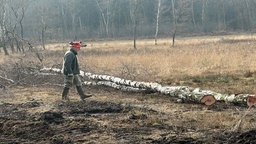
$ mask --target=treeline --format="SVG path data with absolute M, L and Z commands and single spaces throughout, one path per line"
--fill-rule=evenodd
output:
M 47 40 L 76 39 L 77 38 L 81 39 L 114 38 L 133 38 L 135 39 L 139 37 L 146 38 L 169 37 L 175 38 L 175 34 L 183 35 L 195 33 L 202 33 L 244 31 L 253 31 L 256 23 L 256 0 L 0 0 L 1 4 L 0 15 L 0 34 L 2 42 L 13 39 L 15 37 L 30 39 L 35 41 L 39 41 L 43 43 Z

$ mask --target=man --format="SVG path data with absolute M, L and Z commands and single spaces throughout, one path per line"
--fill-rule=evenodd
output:
M 76 87 L 77 91 L 80 96 L 80 97 L 83 101 L 84 99 L 92 96 L 92 94 L 84 93 L 82 87 L 82 83 L 79 76 L 80 72 L 77 56 L 77 54 L 80 49 L 82 45 L 82 42 L 70 42 L 70 50 L 65 53 L 64 58 L 62 71 L 65 76 L 63 92 L 62 93 L 62 99 L 65 100 L 69 100 L 68 95 L 68 94 L 70 87 L 72 87 L 73 83 Z

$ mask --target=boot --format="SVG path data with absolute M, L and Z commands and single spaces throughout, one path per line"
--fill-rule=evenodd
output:
M 86 93 L 83 92 L 82 86 L 76 86 L 77 91 L 80 96 L 80 97 L 83 101 L 85 98 L 88 98 L 92 96 L 92 94 Z
M 68 96 L 69 88 L 65 87 L 63 89 L 62 96 L 62 100 L 69 100 Z

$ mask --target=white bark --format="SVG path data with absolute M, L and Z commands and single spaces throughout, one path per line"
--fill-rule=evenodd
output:
M 161 0 L 158 0 L 158 5 L 157 12 L 156 21 L 156 25 L 155 38 L 155 45 L 157 45 L 157 39 L 159 27 L 159 22 L 160 12 L 161 4 Z
M 108 24 L 109 26 L 109 7 L 110 3 L 109 5 L 110 1 L 108 0 L 106 6 L 107 7 L 106 10 L 106 17 L 105 15 L 102 8 L 99 3 L 98 0 L 95 0 L 100 11 L 103 21 L 104 27 L 105 27 L 106 35 L 108 36 L 109 35 L 109 31 L 108 26 L 109 28 Z
M 80 71 L 80 75 L 83 77 L 85 76 L 89 78 L 90 79 L 97 80 L 97 82 L 84 82 L 85 85 L 104 85 L 116 88 L 117 89 L 129 91 L 135 91 L 148 90 L 153 92 L 157 92 L 174 97 L 181 99 L 184 101 L 187 101 L 203 103 L 207 105 L 211 105 L 215 103 L 217 101 L 222 101 L 236 103 L 246 104 L 246 102 L 248 106 L 251 106 L 256 105 L 256 97 L 255 95 L 247 94 L 223 94 L 209 90 L 202 90 L 199 88 L 193 88 L 186 86 L 162 86 L 161 84 L 153 82 L 143 82 L 137 81 L 127 80 L 117 77 L 106 75 L 100 75 L 89 73 L 83 72 L 85 71 Z M 44 68 L 40 71 L 45 72 L 50 72 L 61 73 L 61 70 L 56 68 Z
M 11 83 L 13 83 L 15 82 L 11 79 L 4 77 L 0 76 L 0 79 L 3 79 Z
M 191 12 L 193 25 L 195 27 L 196 24 L 195 21 L 194 8 L 194 0 L 192 0 L 191 3 Z
M 115 83 L 108 81 L 100 81 L 94 82 L 88 81 L 84 81 L 83 84 L 86 85 L 94 86 L 98 86 L 102 85 L 112 87 L 119 90 L 126 91 L 137 92 L 146 91 L 146 89 L 135 88 L 127 86 L 119 85 Z

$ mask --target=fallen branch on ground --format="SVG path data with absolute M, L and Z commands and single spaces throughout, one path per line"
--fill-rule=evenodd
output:
M 3 79 L 11 83 L 13 83 L 15 82 L 11 79 L 4 77 L 0 76 L 0 79 Z

